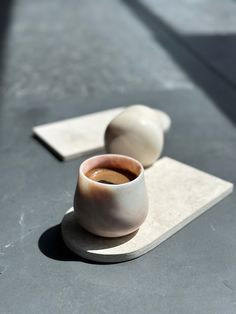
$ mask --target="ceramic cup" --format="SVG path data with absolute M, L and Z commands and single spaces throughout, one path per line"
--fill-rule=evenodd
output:
M 82 227 L 93 234 L 105 237 L 120 237 L 131 233 L 137 230 L 145 220 L 148 212 L 148 200 L 144 177 L 144 170 L 142 164 L 136 160 L 130 157 L 116 154 L 106 154 L 92 157 L 86 160 L 80 165 L 78 180 L 75 192 L 74 201 L 74 211 L 76 219 Z M 106 168 L 113 168 L 126 170 L 130 171 L 136 175 L 135 179 L 126 183 L 118 184 L 110 184 L 97 182 L 86 176 L 88 171 L 97 167 Z

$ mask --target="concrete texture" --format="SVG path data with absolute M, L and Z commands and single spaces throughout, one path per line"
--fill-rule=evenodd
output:
M 61 241 L 59 224 L 66 208 L 71 207 L 78 168 L 83 158 L 62 164 L 30 136 L 32 126 L 133 103 L 142 103 L 164 110 L 171 116 L 173 123 L 171 132 L 167 134 L 164 154 L 232 182 L 236 181 L 236 154 L 235 147 L 236 99 L 235 88 L 232 80 L 217 68 L 193 46 L 186 45 L 177 27 L 176 19 L 180 20 L 184 7 L 190 8 L 184 17 L 197 13 L 196 6 L 204 6 L 208 19 L 213 20 L 217 12 L 216 33 L 234 33 L 233 21 L 235 1 L 217 1 L 217 8 L 211 0 L 187 1 L 176 9 L 175 1 L 168 2 L 161 15 L 164 24 L 156 20 L 156 11 L 151 7 L 152 16 L 144 7 L 127 5 L 127 1 L 26 1 L 2 0 L 0 6 L 0 74 L 1 82 L 0 115 L 0 303 L 1 313 L 139 313 L 209 313 L 230 314 L 235 313 L 236 305 L 235 293 L 236 285 L 236 236 L 235 193 L 210 210 L 149 254 L 127 263 L 112 265 L 89 264 L 69 252 Z M 194 37 L 207 24 L 202 14 L 197 14 Z M 185 36 L 191 36 L 189 22 L 185 27 Z M 227 18 L 218 19 L 222 12 L 227 12 Z M 220 54 L 216 62 L 218 66 L 223 61 Z M 166 18 L 173 10 L 171 21 Z M 228 18 L 232 11 L 233 18 Z
M 210 80 L 217 84 L 208 74 L 204 75 L 202 70 L 195 67 L 193 62 L 198 60 L 207 69 L 212 73 L 230 86 L 235 90 L 236 88 L 236 73 L 235 66 L 236 44 L 236 21 L 235 17 L 236 11 L 236 2 L 232 0 L 223 1 L 205 0 L 201 1 L 183 0 L 178 1 L 148 0 L 141 1 L 123 0 L 132 13 L 140 20 L 151 33 L 159 44 L 162 44 L 174 59 L 197 85 L 213 97 L 216 102 L 219 95 L 215 97 L 210 84 L 205 81 Z M 180 51 L 183 47 L 187 51 L 196 59 L 188 62 Z M 181 43 L 181 48 L 178 47 L 178 43 Z
M 189 47 L 192 47 L 201 59 L 201 56 L 207 62 L 211 64 L 213 68 L 231 81 L 236 87 L 236 74 L 235 65 L 236 45 L 236 21 L 235 17 L 236 13 L 236 2 L 231 0 L 222 1 L 218 0 L 198 1 L 190 1 L 186 0 L 176 1 L 167 2 L 162 0 L 145 0 L 144 3 L 154 12 L 161 17 L 179 34 Z M 181 14 L 176 14 L 176 12 L 181 12 Z
M 147 90 L 169 88 L 183 88 L 192 86 L 184 74 L 161 46 L 157 46 L 149 37 L 148 31 L 137 21 L 123 4 L 117 1 L 102 0 L 98 2 L 90 1 L 81 1 L 71 0 L 65 4 L 62 0 L 49 2 L 44 0 L 37 3 L 27 0 L 12 2 L 12 23 L 10 24 L 9 35 L 6 41 L 5 64 L 6 72 L 4 76 L 3 93 L 6 97 L 11 97 L 25 99 L 30 96 L 42 98 L 51 102 L 56 102 L 60 100 L 65 100 L 69 97 L 80 99 L 88 96 L 114 92 L 124 93 L 129 90 L 140 89 Z

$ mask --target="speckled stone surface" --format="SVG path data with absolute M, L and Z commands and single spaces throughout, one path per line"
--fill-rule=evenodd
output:
M 145 221 L 138 231 L 127 236 L 113 239 L 108 239 L 94 236 L 79 226 L 75 220 L 72 207 L 65 215 L 62 222 L 62 235 L 65 242 L 68 247 L 77 254 L 89 259 L 100 262 L 118 262 L 130 260 L 146 253 L 164 241 L 233 191 L 233 184 L 198 170 L 167 157 L 165 157 L 158 161 L 151 167 L 145 171 L 145 176 L 149 199 L 149 212 Z
M 122 111 L 121 107 L 83 116 L 52 123 L 36 127 L 33 128 L 33 133 L 53 149 L 60 158 L 64 160 L 72 159 L 80 156 L 84 154 L 95 152 L 104 147 L 104 135 L 106 127 L 111 120 Z

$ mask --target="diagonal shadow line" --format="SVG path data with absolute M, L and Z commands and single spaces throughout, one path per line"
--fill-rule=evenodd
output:
M 223 113 L 236 125 L 236 110 L 235 106 L 236 98 L 236 84 L 211 64 L 199 53 L 186 42 L 186 37 L 177 32 L 155 13 L 155 14 L 145 5 L 138 0 L 121 0 L 131 11 L 152 33 L 156 41 L 164 47 L 177 63 L 194 82 L 198 86 L 209 96 Z
M 158 27 L 158 32 L 162 31 L 168 33 L 170 37 L 174 40 L 178 42 L 192 55 L 201 62 L 204 66 L 217 75 L 229 85 L 235 89 L 236 89 L 236 83 L 234 82 L 226 76 L 212 64 L 208 62 L 208 60 L 188 44 L 185 40 L 185 36 L 182 36 L 177 32 L 161 18 L 155 14 L 147 7 L 142 3 L 138 1 L 134 0 L 120 0 L 130 7 L 132 10 L 149 29 L 156 33 Z
M 1 89 L 3 81 L 4 67 L 4 62 L 6 49 L 6 45 L 11 18 L 12 12 L 12 8 L 14 1 L 15 0 L 1 0 L 0 5 L 0 95 L 1 93 Z

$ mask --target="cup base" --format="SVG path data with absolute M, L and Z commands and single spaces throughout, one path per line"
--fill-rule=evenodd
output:
M 79 225 L 74 213 L 74 209 L 70 208 L 65 214 L 61 224 L 61 230 L 63 239 L 67 247 L 76 254 L 86 259 L 87 259 L 103 263 L 113 263 L 127 261 L 138 257 L 144 254 L 153 248 L 151 245 L 151 247 L 143 246 L 143 248 L 137 250 L 141 243 L 136 243 L 136 237 L 139 232 L 139 229 L 127 235 L 118 237 L 103 237 L 95 235 L 86 230 Z

